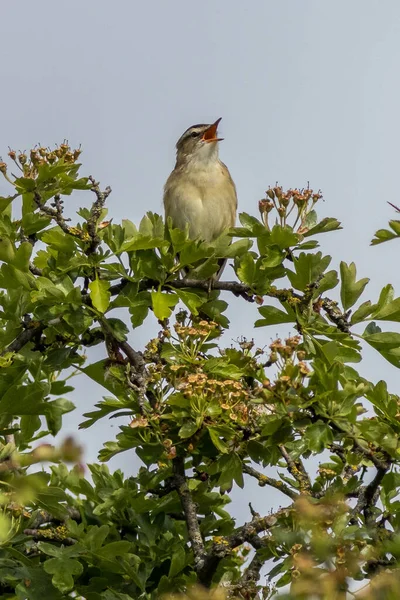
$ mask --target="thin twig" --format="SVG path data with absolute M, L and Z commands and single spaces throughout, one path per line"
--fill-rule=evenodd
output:
M 47 206 L 40 196 L 39 192 L 35 191 L 34 196 L 35 203 L 42 213 L 52 218 L 62 230 L 65 234 L 71 235 L 71 231 L 67 224 L 71 219 L 64 218 L 63 213 L 63 202 L 60 195 L 58 194 L 55 195 L 53 205 L 54 208 Z
M 260 537 L 256 542 L 254 538 L 256 535 L 269 529 L 275 525 L 280 515 L 287 512 L 289 508 L 284 508 L 272 514 L 263 517 L 259 516 L 253 518 L 250 522 L 246 523 L 240 527 L 232 534 L 224 538 L 223 545 L 231 549 L 236 548 L 246 542 L 250 543 L 259 547 L 263 545 Z
M 192 548 L 194 557 L 194 567 L 197 572 L 201 571 L 204 567 L 206 554 L 203 539 L 201 533 L 195 504 L 188 486 L 186 477 L 183 457 L 176 457 L 173 461 L 173 483 L 180 499 L 186 522 L 188 533 Z
M 263 487 L 267 485 L 272 487 L 280 491 L 289 497 L 294 500 L 298 497 L 298 494 L 290 489 L 285 483 L 279 480 L 270 477 L 266 475 L 261 473 L 252 467 L 246 464 L 243 464 L 243 472 L 258 480 L 259 487 Z
M 299 485 L 300 492 L 310 494 L 311 492 L 311 482 L 308 474 L 304 467 L 303 462 L 299 459 L 295 460 L 291 458 L 289 454 L 283 445 L 279 445 L 279 449 L 287 465 L 288 470 L 293 477 L 298 481 Z
M 372 462 L 377 469 L 382 469 L 387 470 L 392 462 L 393 462 L 390 457 L 384 450 L 378 448 L 374 451 L 362 445 L 358 440 L 355 434 L 340 425 L 336 422 L 330 420 L 330 419 L 319 413 L 318 415 L 309 407 L 310 416 L 313 421 L 321 420 L 326 423 L 335 430 L 340 433 L 351 439 L 357 450 Z M 386 458 L 384 461 L 376 456 L 376 452 L 382 453 Z M 337 444 L 336 447 L 334 445 L 335 450 L 337 450 Z
M 202 290 L 208 292 L 212 290 L 233 292 L 234 295 L 243 297 L 247 302 L 254 302 L 253 293 L 248 285 L 235 281 L 214 281 L 183 278 L 184 279 L 175 279 L 161 284 L 161 290 L 179 289 L 188 288 Z M 144 291 L 151 288 L 160 286 L 160 281 L 148 279 L 144 279 L 140 282 L 139 291 Z M 110 292 L 112 296 L 118 295 L 130 281 L 123 279 L 119 283 L 110 287 Z

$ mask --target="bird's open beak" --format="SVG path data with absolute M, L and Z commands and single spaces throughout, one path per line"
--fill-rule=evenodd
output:
M 207 142 L 216 142 L 221 141 L 224 139 L 222 138 L 218 138 L 217 135 L 217 131 L 219 123 L 220 122 L 222 118 L 220 118 L 211 125 L 209 127 L 204 133 L 202 139 Z

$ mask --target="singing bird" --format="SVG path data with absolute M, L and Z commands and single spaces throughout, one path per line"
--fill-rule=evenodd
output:
M 218 150 L 219 142 L 224 138 L 219 138 L 217 130 L 221 117 L 214 124 L 199 124 L 189 127 L 179 139 L 176 145 L 177 154 L 175 167 L 168 178 L 164 188 L 164 198 L 165 220 L 171 217 L 173 227 L 184 230 L 188 223 L 190 238 L 211 242 L 236 223 L 237 199 L 236 188 L 226 165 L 219 160 Z

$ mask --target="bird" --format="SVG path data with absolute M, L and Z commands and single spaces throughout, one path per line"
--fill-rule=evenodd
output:
M 237 208 L 237 195 L 236 188 L 229 171 L 225 164 L 219 158 L 219 143 L 223 138 L 218 137 L 218 127 L 221 117 L 211 124 L 197 124 L 190 127 L 182 134 L 176 144 L 176 163 L 164 186 L 164 194 L 163 199 L 166 223 L 171 217 L 172 227 L 184 230 L 188 226 L 190 239 L 208 242 L 212 242 L 227 230 L 235 225 Z M 226 260 L 220 266 L 216 279 L 220 277 Z

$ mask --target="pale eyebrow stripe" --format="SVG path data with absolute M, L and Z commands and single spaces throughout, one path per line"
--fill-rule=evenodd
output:
M 200 133 L 204 127 L 205 128 L 209 126 L 206 124 L 196 124 L 198 125 L 194 125 L 188 128 L 182 136 L 182 138 L 186 138 L 189 134 L 193 132 Z

